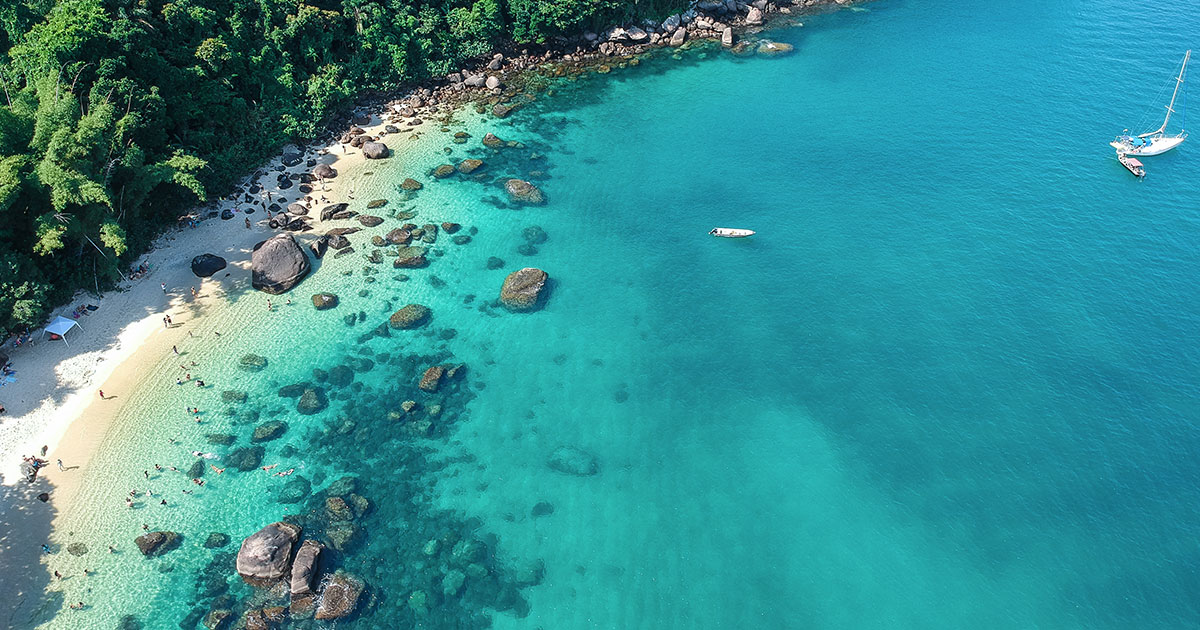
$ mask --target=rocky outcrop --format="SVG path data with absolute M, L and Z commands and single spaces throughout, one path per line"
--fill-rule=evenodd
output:
M 398 329 L 409 329 L 416 328 L 424 324 L 429 320 L 431 313 L 430 309 L 424 305 L 416 304 L 409 304 L 390 315 L 388 324 L 391 328 Z
M 297 595 L 311 593 L 318 566 L 319 556 L 324 547 L 321 543 L 315 540 L 309 539 L 303 542 L 297 552 L 292 568 L 290 580 L 290 594 Z
M 247 582 L 254 585 L 281 578 L 288 573 L 292 547 L 300 537 L 301 527 L 289 523 L 277 522 L 266 526 L 244 540 L 236 558 L 236 571 Z
M 405 245 L 411 240 L 412 236 L 410 231 L 402 228 L 396 228 L 389 231 L 384 237 L 387 242 L 398 245 Z
M 338 203 L 334 204 L 331 204 L 325 207 L 321 210 L 320 217 L 321 221 L 327 221 L 333 219 L 334 215 L 344 211 L 348 208 L 348 203 Z
M 374 227 L 379 225 L 384 221 L 381 217 L 370 215 L 360 215 L 355 218 L 365 227 Z
M 794 47 L 790 44 L 765 40 L 760 43 L 756 49 L 756 53 L 760 56 L 767 57 L 779 57 L 793 52 Z
M 376 141 L 374 142 L 367 142 L 362 145 L 362 151 L 365 158 L 370 159 L 382 159 L 390 156 L 390 151 L 386 144 Z
M 456 171 L 455 166 L 448 164 L 443 164 L 435 168 L 432 174 L 435 178 L 442 179 L 453 175 Z
M 506 277 L 501 290 L 500 299 L 505 306 L 514 311 L 529 311 L 537 309 L 542 301 L 542 295 L 548 280 L 548 273 L 536 268 L 528 267 L 513 272 Z
M 326 164 L 320 164 L 314 168 L 312 172 L 312 176 L 318 179 L 331 179 L 336 177 L 338 173 L 334 168 Z
M 419 385 L 420 389 L 427 392 L 436 392 L 438 389 L 444 373 L 445 373 L 445 367 L 440 365 L 436 365 L 427 368 L 420 378 Z
M 211 254 L 206 253 L 193 258 L 191 262 L 191 271 L 198 277 L 210 277 L 227 266 L 227 262 L 224 258 Z
M 553 451 L 547 462 L 548 467 L 558 472 L 575 476 L 591 476 L 599 473 L 599 464 L 596 456 L 582 449 L 572 446 L 561 446 Z
M 504 141 L 493 134 L 489 132 L 482 138 L 482 143 L 485 147 L 495 149 L 500 148 L 504 146 Z
M 328 248 L 328 239 L 323 236 L 309 243 L 309 247 L 315 258 L 320 259 L 324 256 Z
M 467 174 L 471 174 L 483 166 L 483 161 L 469 158 L 462 161 L 457 165 L 457 169 L 460 173 Z
M 505 182 L 505 189 L 508 194 L 511 201 L 521 203 L 532 205 L 542 205 L 545 201 L 545 197 L 541 190 L 530 182 L 514 178 L 510 179 Z
M 160 556 L 178 547 L 180 540 L 180 535 L 174 532 L 168 531 L 154 531 L 139 536 L 135 539 L 135 543 L 144 556 L 153 557 Z
M 251 263 L 252 277 L 252 286 L 261 291 L 272 294 L 280 294 L 289 290 L 301 281 L 310 271 L 310 265 L 306 254 L 290 234 L 280 234 L 255 245 L 253 250 Z
M 292 203 L 287 206 L 287 213 L 298 216 L 305 216 L 309 213 L 309 208 L 303 204 L 299 203 Z
M 320 293 L 312 295 L 312 302 L 314 307 L 318 310 L 324 310 L 336 307 L 338 303 L 338 298 L 335 294 L 329 293 Z
M 339 571 L 332 576 L 322 592 L 320 603 L 315 613 L 315 620 L 326 620 L 342 618 L 352 614 L 366 585 L 358 578 L 348 573 Z

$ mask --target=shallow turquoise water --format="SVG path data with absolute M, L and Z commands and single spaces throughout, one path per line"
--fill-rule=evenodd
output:
M 1146 160 L 1149 177 L 1137 183 L 1113 158 L 1105 142 L 1143 117 L 1200 25 L 1200 6 L 1179 0 L 1148 6 L 1113 2 L 1003 3 L 887 0 L 862 11 L 823 15 L 772 36 L 796 45 L 797 55 L 771 60 L 735 58 L 717 50 L 651 58 L 639 66 L 561 86 L 505 121 L 463 122 L 474 138 L 446 159 L 437 146 L 357 181 L 358 198 L 398 197 L 392 186 L 406 174 L 425 180 L 416 222 L 453 220 L 479 229 L 469 245 L 437 244 L 446 254 L 401 283 L 386 264 L 368 284 L 360 256 L 325 260 L 282 314 L 265 314 L 258 294 L 237 294 L 233 326 L 192 349 L 214 388 L 185 403 L 172 381 L 149 387 L 135 405 L 176 428 L 177 446 L 132 420 L 111 437 L 110 462 L 191 459 L 209 431 L 249 436 L 248 410 L 291 423 L 284 438 L 266 444 L 265 462 L 295 468 L 319 489 L 350 473 L 373 504 L 361 542 L 333 560 L 368 581 L 371 596 L 358 617 L 338 627 L 470 627 L 525 628 L 1179 628 L 1199 625 L 1197 440 L 1200 307 L 1195 146 Z M 107 627 L 127 613 L 149 627 L 176 627 L 213 607 L 195 578 L 218 553 L 200 546 L 211 530 L 239 539 L 305 504 L 278 504 L 281 478 L 229 471 L 154 520 L 185 535 L 184 548 L 156 561 L 117 553 L 87 585 L 107 594 L 82 614 L 66 610 L 54 627 Z M 386 416 L 413 392 L 420 368 L 439 361 L 466 362 L 469 372 L 426 440 Z M 433 181 L 424 170 L 471 154 L 486 160 L 489 177 L 545 171 L 546 207 L 515 210 L 486 203 L 499 189 L 489 181 Z M 93 550 L 136 535 L 153 510 L 113 510 L 141 472 L 89 485 L 90 508 L 107 525 L 81 535 Z M 356 375 L 357 389 L 329 387 L 330 409 L 302 417 L 274 390 L 360 355 L 365 347 L 376 366 Z M 528 315 L 489 308 L 505 272 L 527 265 L 542 267 L 556 280 L 545 309 Z M 462 595 L 440 596 L 442 576 L 458 566 L 450 547 L 463 538 L 487 543 L 486 577 L 470 576 Z M 434 308 L 429 327 L 360 343 L 357 338 L 409 300 Z M 578 478 L 547 469 L 547 457 L 562 444 L 585 449 L 597 457 L 600 473 Z M 251 379 L 229 366 L 250 349 L 270 358 L 269 368 Z M 200 427 L 160 409 L 194 403 L 214 411 Z M 343 303 L 333 311 L 313 313 L 306 296 L 321 289 L 337 291 Z M 713 225 L 754 228 L 760 234 L 747 242 L 708 238 Z M 488 130 L 528 148 L 486 152 L 476 142 Z M 531 224 L 550 235 L 532 257 L 516 252 Z M 221 389 L 251 393 L 234 417 L 222 415 Z M 430 612 L 420 615 L 407 602 L 415 590 L 430 593 Z M 1155 47 L 1126 46 L 1137 31 L 1156 32 Z M 190 487 L 186 479 L 162 478 L 163 493 Z M 231 578 L 228 592 L 242 602 L 251 592 Z M 347 328 L 341 318 L 362 310 L 366 321 Z M 444 550 L 423 557 L 423 546 L 436 537 Z M 503 270 L 486 270 L 489 255 L 505 259 Z M 361 234 L 350 238 L 361 253 L 371 249 Z M 553 514 L 533 516 L 538 503 L 552 504 Z M 218 554 L 212 575 L 230 575 Z

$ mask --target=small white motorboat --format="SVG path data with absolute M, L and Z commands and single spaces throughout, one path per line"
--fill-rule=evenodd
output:
M 1118 158 L 1121 164 L 1133 174 L 1140 179 L 1145 177 L 1145 169 L 1143 164 L 1135 158 L 1119 153 Z
M 713 229 L 708 233 L 714 236 L 728 238 L 743 238 L 751 236 L 755 234 L 754 230 L 718 227 Z

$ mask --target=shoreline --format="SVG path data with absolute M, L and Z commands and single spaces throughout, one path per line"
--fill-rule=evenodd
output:
M 163 234 L 139 261 L 153 265 L 149 275 L 99 299 L 100 310 L 80 320 L 82 330 L 69 332 L 71 347 L 48 346 L 46 341 L 11 352 L 22 381 L 30 371 L 42 378 L 22 399 L 4 395 L 10 410 L 2 425 L 36 425 L 17 442 L 0 444 L 0 475 L 7 486 L 20 485 L 16 455 L 38 453 L 45 444 L 49 462 L 36 487 L 50 487 L 51 505 L 58 510 L 49 521 L 50 532 L 55 532 L 73 502 L 106 435 L 132 398 L 129 394 L 148 375 L 160 358 L 197 326 L 208 310 L 222 308 L 223 277 L 248 276 L 250 248 L 257 242 L 285 231 L 266 228 L 267 216 L 261 210 L 253 216 L 254 230 L 244 230 L 236 214 L 230 225 L 215 216 L 245 204 L 243 194 L 259 184 L 265 192 L 291 197 L 296 188 L 281 192 L 272 182 L 290 147 L 285 147 L 272 159 L 252 171 L 232 194 L 196 207 L 194 212 L 208 216 L 194 229 L 176 227 Z M 562 50 L 526 65 L 519 61 L 500 75 L 522 87 L 469 90 L 443 85 L 441 92 L 457 96 L 443 101 L 422 96 L 430 87 L 411 87 L 396 93 L 409 95 L 375 101 L 365 120 L 353 114 L 348 124 L 359 124 L 369 137 L 391 141 L 391 160 L 402 159 L 405 147 L 466 108 L 486 102 L 494 106 L 489 113 L 499 119 L 521 104 L 504 105 L 532 92 L 517 78 L 553 70 L 556 63 L 569 62 L 581 73 L 616 57 L 626 59 L 666 46 L 662 44 L 613 47 L 606 53 L 598 42 L 588 54 Z M 352 149 L 332 133 L 299 148 L 305 159 L 286 172 L 311 173 L 310 160 L 337 166 L 341 174 L 313 193 L 312 209 L 347 201 L 346 186 L 337 186 L 365 168 L 366 159 L 360 149 Z M 0 579 L 0 596 L 17 591 L 40 598 L 41 594 L 23 589 L 21 583 L 36 582 L 50 572 L 37 550 L 39 528 L 14 526 L 5 538 L 4 563 L 13 566 L 42 564 L 42 575 L 23 575 L 17 570 Z M 230 266 L 212 278 L 198 279 L 190 271 L 190 257 L 206 252 L 225 256 Z M 16 506 L 6 497 L 0 504 L 0 514 L 13 515 Z M 179 319 L 171 329 L 159 328 L 164 313 Z M 189 299 L 189 284 L 198 288 L 200 304 Z M 100 389 L 110 397 L 103 402 L 92 397 Z M 53 463 L 61 458 L 68 470 L 61 473 Z M 312 219 L 316 228 L 326 227 L 316 214 Z M 171 294 L 163 294 L 158 283 L 166 283 Z M 308 239 L 300 236 L 297 240 L 307 249 Z M 11 561 L 19 548 L 21 560 Z M 36 407 L 26 399 L 38 398 Z M 411 116 L 402 107 L 410 104 Z M 403 129 L 388 129 L 406 123 Z

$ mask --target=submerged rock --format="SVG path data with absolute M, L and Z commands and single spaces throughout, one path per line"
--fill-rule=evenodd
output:
M 599 473 L 599 464 L 596 456 L 582 449 L 572 446 L 561 446 L 553 451 L 547 462 L 548 467 L 559 472 L 576 476 L 590 476 Z
M 210 277 L 227 266 L 226 260 L 222 257 L 206 253 L 193 258 L 191 262 L 191 269 L 194 274 L 199 277 Z
M 178 547 L 181 538 L 179 534 L 169 531 L 155 531 L 138 536 L 135 540 L 136 545 L 144 556 L 155 557 L 160 556 Z
M 268 525 L 245 539 L 241 546 L 236 559 L 236 571 L 249 584 L 260 584 L 264 581 L 279 579 L 287 574 L 292 547 L 298 539 L 302 528 L 290 523 L 278 522 Z
M 291 504 L 301 501 L 311 493 L 311 482 L 307 479 L 301 476 L 296 476 L 284 485 L 279 494 L 278 503 Z
M 365 227 L 374 227 L 380 225 L 383 221 L 383 219 L 377 216 L 369 215 L 360 215 L 355 218 Z
M 505 264 L 504 260 L 494 256 L 492 256 L 487 259 L 486 268 L 489 270 L 494 270 L 503 268 Z
M 311 415 L 322 411 L 327 405 L 326 398 L 320 390 L 311 388 L 304 391 L 297 403 L 297 411 L 302 414 L 307 415 Z
M 255 443 L 269 441 L 277 439 L 283 435 L 288 429 L 288 425 L 285 421 L 274 420 L 258 425 L 254 430 L 250 442 Z
M 399 329 L 409 329 L 418 327 L 427 322 L 431 314 L 430 309 L 424 305 L 416 304 L 409 304 L 393 313 L 389 318 L 389 327 Z
M 247 353 L 241 357 L 237 366 L 244 371 L 255 372 L 262 371 L 267 366 L 268 360 L 263 356 L 251 353 Z
M 330 579 L 323 591 L 315 615 L 316 620 L 326 620 L 342 618 L 351 614 L 357 606 L 359 598 L 365 586 L 362 580 L 351 574 L 338 570 Z
M 250 447 L 242 447 L 231 452 L 225 459 L 226 465 L 235 467 L 240 471 L 244 472 L 253 470 L 261 465 L 265 449 L 261 446 L 254 446 Z
M 204 547 L 211 549 L 225 547 L 229 542 L 229 536 L 226 534 L 218 532 L 211 532 L 204 543 Z
M 424 187 L 420 182 L 414 179 L 410 178 L 405 178 L 400 185 L 401 189 L 408 191 L 415 191 L 419 190 Z
M 482 138 L 482 143 L 485 147 L 494 149 L 503 147 L 505 142 L 493 134 L 489 132 Z
M 252 287 L 270 294 L 280 294 L 289 290 L 301 281 L 310 271 L 310 265 L 306 254 L 290 234 L 280 234 L 255 245 L 252 254 Z
M 435 168 L 432 175 L 436 178 L 441 179 L 451 176 L 456 172 L 455 166 L 448 164 L 443 164 Z
M 532 205 L 540 205 L 545 202 L 545 198 L 541 190 L 530 182 L 514 178 L 505 181 L 505 189 L 508 194 L 510 199 L 514 202 Z
M 548 280 L 548 273 L 536 268 L 528 267 L 513 272 L 507 276 L 501 289 L 500 298 L 501 302 L 512 311 L 528 311 L 535 310 L 541 303 L 545 286 Z

